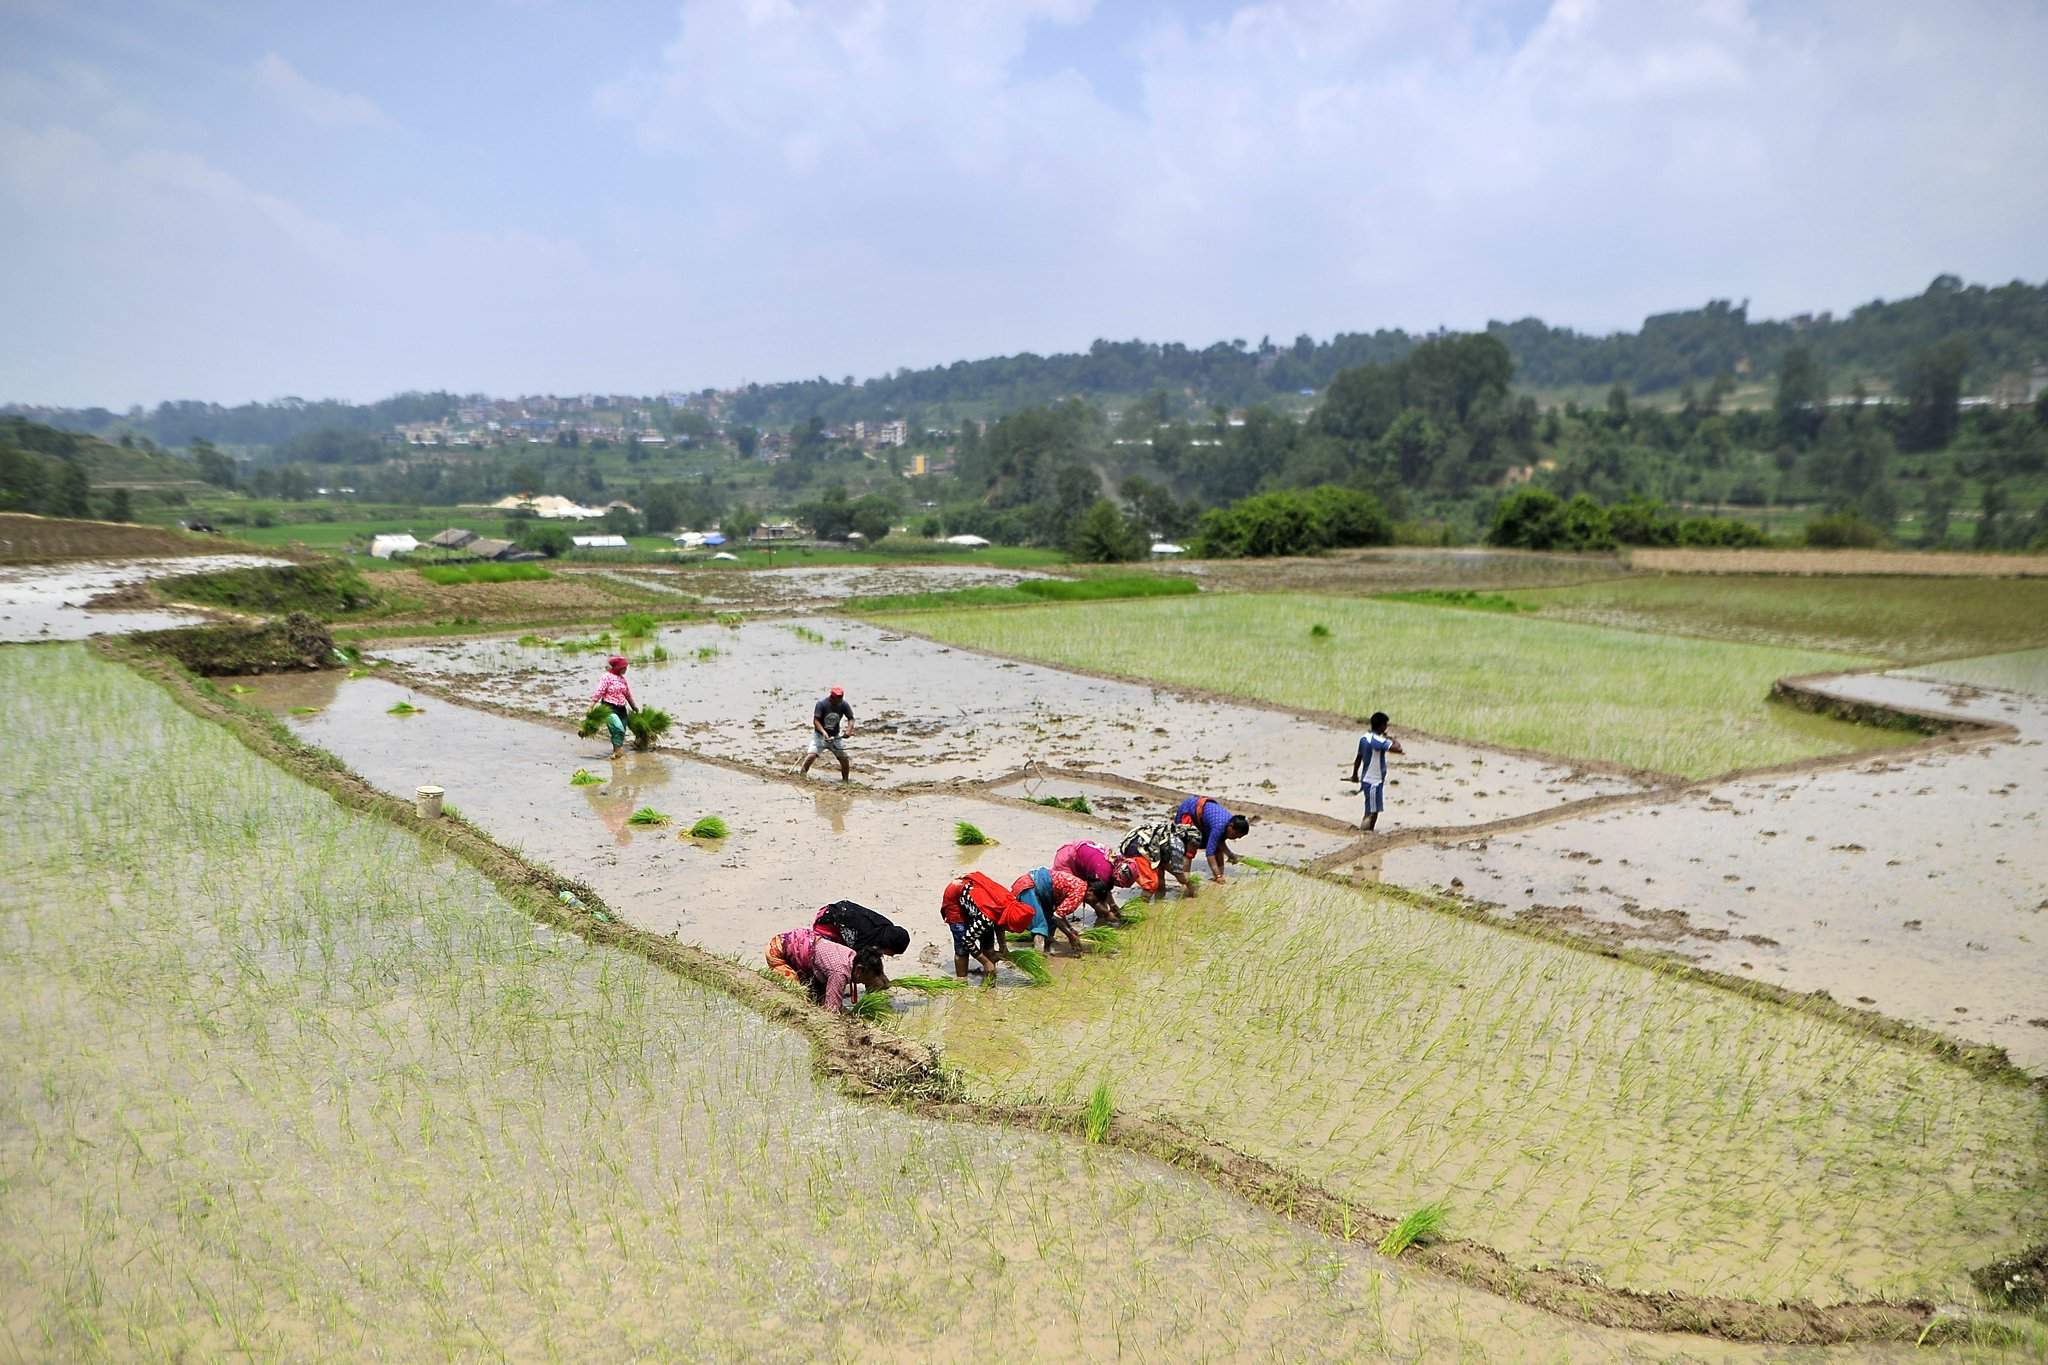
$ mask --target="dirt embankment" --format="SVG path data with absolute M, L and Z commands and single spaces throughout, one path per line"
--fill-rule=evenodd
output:
M 255 624 L 232 623 L 147 632 L 134 637 L 141 645 L 164 653 L 192 672 L 212 676 L 243 676 L 266 673 L 318 670 L 338 666 L 335 645 L 327 627 L 315 618 L 299 611 L 278 619 Z
M 218 536 L 189 533 L 179 530 L 115 523 L 42 517 L 18 513 L 0 513 L 0 563 L 31 563 L 76 560 L 115 560 L 187 555 L 258 554 L 286 558 L 310 557 L 264 547 L 247 545 Z
M 345 805 L 388 819 L 477 866 L 515 905 L 558 929 L 631 951 L 668 970 L 726 991 L 760 1012 L 800 1030 L 814 1045 L 820 1070 L 853 1094 L 888 1100 L 929 1116 L 1080 1134 L 1082 1115 L 1052 1106 L 997 1106 L 964 1102 L 931 1048 L 849 1018 L 825 1015 L 801 996 L 731 961 L 627 925 L 592 892 L 505 848 L 457 816 L 422 821 L 410 806 L 378 791 L 329 755 L 301 745 L 280 723 L 231 701 L 165 657 L 127 643 L 102 642 L 98 647 L 157 682 L 190 712 L 224 725 L 254 751 L 326 790 Z M 1492 1249 L 1472 1242 L 1452 1241 L 1414 1248 L 1403 1257 L 1412 1264 L 1568 1318 L 1604 1326 L 1696 1333 L 1737 1341 L 1795 1344 L 1940 1340 L 1969 1331 L 1966 1321 L 1939 1317 L 1929 1303 L 1762 1304 L 1713 1296 L 1635 1293 L 1563 1270 L 1514 1266 Z M 1165 1123 L 1117 1117 L 1101 1140 L 1221 1182 L 1260 1207 L 1344 1240 L 1383 1237 L 1395 1221 L 1260 1161 Z
M 2048 556 L 1929 553 L 1888 551 L 1805 549 L 1635 549 L 1628 554 L 1629 568 L 1639 572 L 1686 574 L 1744 574 L 1830 576 L 2017 577 L 2048 577 Z

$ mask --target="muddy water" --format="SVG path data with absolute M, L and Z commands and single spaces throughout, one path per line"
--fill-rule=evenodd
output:
M 87 610 L 86 603 L 93 597 L 154 578 L 287 563 L 280 559 L 242 555 L 214 555 L 131 560 L 0 567 L 0 643 L 74 639 L 180 626 L 205 621 L 204 615 L 174 610 Z
M 988 792 L 1033 801 L 1048 797 L 1064 799 L 1085 796 L 1094 815 L 1112 823 L 1112 830 L 1126 830 L 1140 821 L 1157 819 L 1184 794 L 1173 788 L 1154 788 L 1141 791 L 1103 781 L 1078 780 L 1045 775 L 1028 775 L 1017 780 L 988 787 Z M 1241 850 L 1265 861 L 1300 865 L 1342 852 L 1359 841 L 1356 831 L 1337 832 L 1321 826 L 1262 816 L 1254 823 L 1252 835 L 1235 843 Z
M 951 968 L 951 940 L 937 914 L 941 890 L 960 871 L 978 868 L 1005 881 L 1048 861 L 1061 843 L 1102 832 L 1083 816 L 963 795 L 900 795 L 846 787 L 834 776 L 805 783 L 774 781 L 662 753 L 632 753 L 613 764 L 604 741 L 418 696 L 391 682 L 326 673 L 250 679 L 247 699 L 279 712 L 305 740 L 328 750 L 380 788 L 408 798 L 418 784 L 443 786 L 448 803 L 501 841 L 590 886 L 639 927 L 752 961 L 774 933 L 808 924 L 816 907 L 842 897 L 859 901 L 896 918 L 913 935 L 909 961 Z M 953 843 L 954 823 L 964 818 L 997 841 L 994 846 L 962 849 Z M 714 813 L 731 829 L 724 840 L 694 840 L 678 832 Z M 634 826 L 628 817 L 648 805 L 673 818 L 667 827 Z M 408 696 L 424 710 L 417 716 L 392 717 L 387 708 Z M 572 786 L 569 780 L 579 767 L 607 780 L 599 786 Z
M 1734 782 L 1671 801 L 1612 810 L 1481 840 L 1448 840 L 1394 850 L 1358 869 L 1410 887 L 1454 888 L 1508 916 L 1537 918 L 1589 936 L 1669 949 L 1708 967 L 1854 1003 L 1964 1039 L 2001 1045 L 2023 1066 L 2048 1075 L 2048 824 L 2041 813 L 2048 784 L 2048 700 L 1893 675 L 1865 675 L 1827 685 L 1844 697 L 1904 705 L 2017 726 L 2018 739 L 1967 744 L 1916 757 L 1881 757 L 1855 767 Z
M 855 597 L 950 591 L 971 587 L 1004 586 L 1049 575 L 1026 570 L 960 565 L 862 567 L 857 566 L 814 566 L 751 570 L 702 567 L 670 570 L 637 567 L 610 575 L 623 578 L 629 573 L 636 585 L 650 590 L 688 593 L 713 606 L 784 607 L 840 601 Z
M 1277 710 L 1194 699 L 1172 691 L 993 658 L 847 621 L 666 628 L 660 638 L 671 659 L 635 666 L 636 693 L 676 716 L 671 741 L 713 755 L 761 765 L 795 764 L 805 745 L 812 702 L 835 682 L 846 686 L 859 723 L 851 745 L 863 781 L 887 783 L 989 781 L 1035 763 L 1112 774 L 1178 792 L 1196 791 L 1310 814 L 1343 826 L 1358 821 L 1357 798 L 1344 790 L 1358 734 Z M 1416 826 L 1455 826 L 1495 820 L 1594 796 L 1643 790 L 1638 782 L 1434 739 L 1395 763 L 1381 832 Z M 386 656 L 422 676 L 455 684 L 483 700 L 566 715 L 587 704 L 598 658 L 499 639 L 392 649 Z M 796 634 L 798 627 L 824 637 L 821 643 Z

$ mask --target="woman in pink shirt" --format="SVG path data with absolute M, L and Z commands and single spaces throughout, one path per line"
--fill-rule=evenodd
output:
M 1106 849 L 1090 841 L 1077 841 L 1061 846 L 1056 852 L 1051 865 L 1052 871 L 1066 873 L 1088 884 L 1105 883 L 1121 889 L 1133 886 L 1137 874 L 1128 859 L 1110 854 Z M 1113 923 L 1119 919 L 1113 897 L 1106 895 L 1091 899 L 1099 919 Z
M 608 658 L 607 669 L 591 699 L 593 703 L 607 705 L 611 712 L 606 718 L 606 728 L 613 747 L 611 757 L 615 760 L 621 757 L 627 733 L 625 718 L 637 707 L 625 677 L 628 661 L 624 656 L 615 655 Z
M 765 954 L 770 970 L 809 989 L 814 1000 L 833 1012 L 850 1009 L 861 986 L 871 990 L 886 989 L 889 983 L 882 967 L 878 948 L 864 948 L 859 953 L 806 927 L 778 934 L 769 940 Z

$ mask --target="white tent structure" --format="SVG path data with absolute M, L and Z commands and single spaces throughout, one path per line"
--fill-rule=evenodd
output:
M 738 562 L 738 556 L 728 552 L 721 551 L 711 556 L 712 560 L 720 560 Z
M 409 533 L 375 534 L 372 539 L 370 551 L 373 558 L 388 559 L 397 554 L 409 554 L 419 549 L 419 541 Z
M 1185 553 L 1185 547 L 1164 541 L 1155 543 L 1151 546 L 1150 553 L 1155 556 L 1173 556 Z
M 692 531 L 680 531 L 672 536 L 672 543 L 679 547 L 690 549 L 701 547 L 705 542 L 706 538 L 704 533 Z
M 627 549 L 631 547 L 625 536 L 614 534 L 592 534 L 590 535 L 575 535 L 571 537 L 573 545 L 580 549 Z
M 945 543 L 957 546 L 972 548 L 986 548 L 992 543 L 984 538 L 969 534 L 962 534 L 948 537 Z

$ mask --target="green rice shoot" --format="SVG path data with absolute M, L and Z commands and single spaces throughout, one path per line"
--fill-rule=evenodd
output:
M 956 978 L 922 976 L 892 977 L 890 982 L 891 988 L 900 988 L 924 994 L 933 994 L 964 989 L 966 983 Z
M 657 628 L 656 617 L 647 613 L 628 613 L 619 617 L 614 623 L 614 628 L 622 639 L 643 639 L 652 636 Z
M 1022 947 L 1012 950 L 1011 959 L 1017 970 L 1027 977 L 1033 985 L 1042 986 L 1052 983 L 1052 975 L 1045 954 L 1033 948 Z
M 387 714 L 404 717 L 422 713 L 423 708 L 415 706 L 406 700 L 400 700 L 387 709 Z
M 1319 622 L 1312 624 L 1310 632 L 1311 638 L 1319 640 L 1326 640 L 1332 638 L 1332 632 L 1326 624 Z
M 713 840 L 727 837 L 729 830 L 726 822 L 718 815 L 705 815 L 696 820 L 687 832 L 690 838 Z
M 656 643 L 651 653 L 651 657 L 654 662 L 666 662 L 670 656 L 665 646 Z
M 313 706 L 295 706 L 290 708 L 290 714 L 297 716 L 306 716 L 318 714 L 322 708 Z
M 958 820 L 954 827 L 954 843 L 962 847 L 989 846 L 995 842 L 975 825 L 965 820 Z
M 642 806 L 634 811 L 628 818 L 627 823 L 636 826 L 657 826 L 669 823 L 670 817 L 650 806 Z
M 1045 807 L 1066 810 L 1082 814 L 1092 814 L 1092 808 L 1085 793 L 1066 798 L 1047 796 L 1032 799 L 1034 804 Z
M 1411 1246 L 1438 1240 L 1447 1213 L 1447 1202 L 1441 1199 L 1414 1209 L 1399 1221 L 1378 1244 L 1380 1255 L 1395 1258 Z
M 854 1004 L 850 1012 L 865 1022 L 880 1023 L 893 1016 L 894 1010 L 887 993 L 879 991 L 865 991 Z
M 571 785 L 578 786 L 600 785 L 606 780 L 582 768 L 578 768 L 573 774 L 570 780 Z
M 1100 1144 L 1107 1132 L 1115 1113 L 1108 1080 L 1100 1080 L 1094 1087 L 1084 1113 L 1084 1139 L 1091 1144 Z

